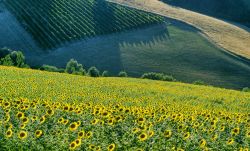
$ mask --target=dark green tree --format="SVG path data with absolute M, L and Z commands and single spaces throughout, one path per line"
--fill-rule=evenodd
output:
M 122 72 L 119 72 L 118 76 L 121 77 L 128 77 L 128 74 L 124 71 L 120 71 Z
M 70 74 L 85 75 L 86 73 L 86 72 L 83 67 L 83 65 L 78 63 L 76 60 L 72 59 L 70 59 L 67 63 L 65 70 L 65 72 Z
M 94 77 L 99 77 L 100 76 L 99 71 L 96 67 L 91 67 L 90 69 L 89 67 L 88 74 L 89 76 Z

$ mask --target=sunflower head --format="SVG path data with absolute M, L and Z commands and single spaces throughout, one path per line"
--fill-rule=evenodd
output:
M 12 131 L 10 128 L 8 131 L 7 129 L 5 136 L 8 138 L 12 137 L 13 132 Z
M 43 134 L 42 130 L 36 130 L 35 132 L 35 136 L 38 138 Z
M 164 135 L 166 138 L 170 138 L 172 135 L 172 131 L 170 130 L 166 130 L 164 131 Z
M 138 137 L 139 140 L 141 141 L 145 141 L 148 137 L 146 133 L 141 133 Z
M 113 151 L 115 148 L 115 144 L 113 143 L 109 145 L 107 149 L 109 150 L 107 151 Z
M 20 139 L 24 139 L 27 138 L 28 133 L 25 131 L 20 131 L 18 135 L 18 136 Z

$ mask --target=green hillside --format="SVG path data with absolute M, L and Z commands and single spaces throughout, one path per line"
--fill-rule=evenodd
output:
M 134 29 L 143 26 L 156 23 L 164 21 L 162 17 L 148 13 L 131 9 L 114 4 L 109 3 L 103 0 L 83 0 L 85 1 L 77 0 L 64 1 L 62 0 L 44 0 L 41 4 L 41 0 L 7 0 L 0 3 L 4 3 L 7 7 L 15 16 L 21 25 L 29 32 L 39 45 L 41 47 L 45 49 L 50 49 L 56 47 L 58 47 L 63 44 L 69 42 L 92 37 L 98 35 L 108 34 L 125 30 L 130 29 Z
M 129 150 L 133 151 L 184 150 L 206 150 L 219 148 L 223 150 L 233 150 L 248 149 L 250 141 L 249 119 L 250 105 L 250 93 L 245 93 L 237 91 L 209 87 L 178 83 L 161 82 L 157 81 L 128 78 L 94 78 L 55 73 L 51 73 L 26 69 L 22 69 L 0 66 L 0 140 L 0 147 L 2 151 L 19 150 L 99 150 L 118 151 Z

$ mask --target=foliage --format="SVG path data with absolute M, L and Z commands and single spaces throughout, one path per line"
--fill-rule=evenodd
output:
M 1 64 L 7 66 L 14 66 L 23 68 L 27 68 L 30 67 L 26 64 L 25 63 L 25 58 L 22 52 L 20 51 L 12 51 L 3 58 L 1 60 Z
M 103 70 L 102 77 L 109 77 L 110 75 L 108 71 L 106 69 L 104 72 Z
M 72 59 L 70 59 L 67 64 L 66 67 L 65 72 L 70 74 L 85 75 L 85 70 L 83 69 L 83 65 L 78 63 L 76 60 Z
M 175 77 L 174 79 L 173 76 L 166 75 L 162 73 L 158 73 L 150 72 L 148 73 L 144 73 L 141 78 L 146 79 L 158 80 L 165 81 L 176 81 Z
M 198 81 L 194 81 L 193 84 L 198 85 L 207 85 L 204 81 L 200 80 L 196 80 Z
M 12 52 L 13 51 L 7 48 L 0 48 L 0 58 L 4 58 L 4 57 Z
M 118 76 L 121 77 L 128 77 L 128 74 L 124 71 L 122 71 L 118 73 Z
M 96 67 L 90 67 L 88 71 L 88 75 L 92 77 L 99 77 L 100 76 L 99 71 Z
M 250 94 L 237 91 L 208 87 L 201 87 L 183 83 L 154 81 L 128 78 L 93 78 L 81 76 L 74 76 L 67 74 L 52 73 L 27 69 L 0 66 L 0 83 L 1 87 L 0 92 L 0 137 L 1 135 L 0 144 L 1 150 L 71 150 L 108 150 L 135 150 L 139 149 L 156 151 L 161 150 L 218 150 L 235 150 L 248 149 L 250 140 L 249 131 L 249 116 Z
M 246 87 L 241 90 L 244 92 L 250 92 L 250 88 Z
M 60 72 L 60 73 L 64 72 L 64 69 L 58 69 L 57 67 L 48 65 L 43 65 L 40 67 L 40 71 L 41 70 L 52 72 Z

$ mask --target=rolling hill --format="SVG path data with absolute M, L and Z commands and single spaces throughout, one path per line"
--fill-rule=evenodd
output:
M 181 150 L 198 150 L 219 148 L 223 150 L 231 150 L 248 149 L 250 136 L 249 129 L 250 93 L 245 93 L 237 91 L 203 86 L 197 86 L 189 84 L 164 82 L 131 78 L 95 78 L 64 74 L 0 66 L 0 116 L 1 120 L 0 125 L 0 147 L 2 151 L 9 150 L 88 150 L 133 150 L 168 150 L 172 149 Z
M 143 0 L 139 1 L 133 0 L 109 0 L 112 2 L 121 4 L 150 12 L 153 12 L 157 14 L 186 22 L 187 23 L 194 26 L 199 29 L 212 41 L 217 45 L 233 53 L 249 59 L 250 57 L 250 35 L 248 27 L 245 29 L 218 19 L 214 18 L 201 14 L 190 11 L 180 8 L 173 7 L 160 1 L 156 0 Z
M 238 1 L 232 0 L 201 0 L 162 0 L 162 1 L 172 5 L 184 8 L 190 10 L 198 12 L 211 16 L 236 22 L 240 23 L 249 27 L 250 27 L 250 1 L 248 0 L 236 0 Z
M 0 47 L 8 47 L 15 50 L 22 50 L 26 57 L 27 63 L 33 67 L 39 67 L 44 64 L 53 65 L 64 68 L 68 60 L 75 58 L 87 68 L 95 66 L 102 71 L 109 70 L 111 74 L 115 75 L 122 70 L 126 70 L 130 76 L 137 77 L 141 76 L 144 72 L 163 72 L 172 75 L 182 82 L 191 82 L 198 80 L 202 80 L 210 84 L 221 87 L 240 89 L 244 87 L 249 87 L 250 64 L 248 60 L 237 55 L 229 53 L 223 48 L 229 48 L 230 51 L 238 51 L 244 55 L 248 53 L 248 40 L 249 33 L 242 29 L 216 19 L 195 13 L 188 12 L 181 9 L 167 8 L 171 13 L 161 16 L 100 0 L 73 1 L 53 0 L 47 0 L 43 3 L 28 0 L 20 1 L 0 1 Z M 192 24 L 190 16 L 197 19 Z M 227 37 L 233 36 L 228 42 Z M 215 24 L 210 25 L 211 19 Z M 161 7 L 165 3 L 159 2 Z M 216 36 L 218 41 L 215 44 Z M 49 1 L 52 5 L 48 6 Z M 59 19 L 61 23 L 57 23 Z

